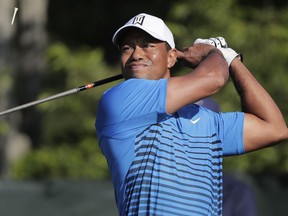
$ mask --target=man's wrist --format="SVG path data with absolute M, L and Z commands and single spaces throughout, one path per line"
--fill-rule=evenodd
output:
M 229 69 L 230 74 L 232 72 L 233 74 L 233 70 L 234 71 L 238 68 L 239 68 L 240 65 L 244 65 L 242 63 L 243 57 L 241 58 L 242 57 L 238 55 L 238 56 L 234 58 L 234 59 L 231 63 Z
M 243 58 L 243 54 L 242 53 L 238 53 L 237 57 L 242 63 L 244 59 Z

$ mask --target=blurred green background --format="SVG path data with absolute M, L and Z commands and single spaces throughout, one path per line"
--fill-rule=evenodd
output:
M 164 19 L 174 34 L 177 49 L 191 45 L 195 39 L 222 36 L 228 41 L 228 45 L 244 55 L 244 61 L 246 65 L 277 102 L 288 123 L 288 27 L 288 2 L 283 0 L 219 0 L 158 0 L 150 1 L 114 0 L 101 1 L 93 0 L 0 0 L 0 111 L 45 97 L 120 73 L 117 48 L 113 46 L 111 39 L 114 32 L 131 17 L 141 12 L 151 13 Z M 105 90 L 119 82 L 118 81 L 83 92 L 0 117 L 0 179 L 17 180 L 52 180 L 59 179 L 82 180 L 108 180 L 109 174 L 105 159 L 98 148 L 97 137 L 94 126 L 98 101 Z M 252 176 L 276 176 L 288 180 L 288 147 L 287 142 L 276 146 L 242 156 L 224 158 L 224 170 L 228 172 L 236 170 Z M 239 99 L 231 82 L 212 98 L 219 104 L 222 111 L 241 111 Z M 173 71 L 173 75 L 185 74 L 189 69 L 177 65 Z M 15 6 L 19 8 L 14 24 L 10 25 Z

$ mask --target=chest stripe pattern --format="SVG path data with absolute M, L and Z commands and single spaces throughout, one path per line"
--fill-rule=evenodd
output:
M 126 215 L 180 215 L 190 215 L 222 215 L 222 151 L 221 142 L 217 137 L 216 132 L 210 135 L 200 136 L 193 136 L 178 130 L 172 122 L 165 122 L 153 125 L 145 130 L 135 138 L 135 157 L 132 163 L 125 179 L 126 195 Z

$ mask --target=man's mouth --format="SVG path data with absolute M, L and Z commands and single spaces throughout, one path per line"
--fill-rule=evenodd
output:
M 139 70 L 145 68 L 147 65 L 143 63 L 132 63 L 126 66 L 128 67 L 125 67 L 129 70 Z

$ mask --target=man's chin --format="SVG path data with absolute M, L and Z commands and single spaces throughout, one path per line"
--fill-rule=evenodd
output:
M 132 72 L 127 72 L 123 73 L 124 78 L 127 79 L 135 78 L 138 79 L 148 79 L 150 78 L 146 75 L 148 74 L 143 71 L 134 71 Z

